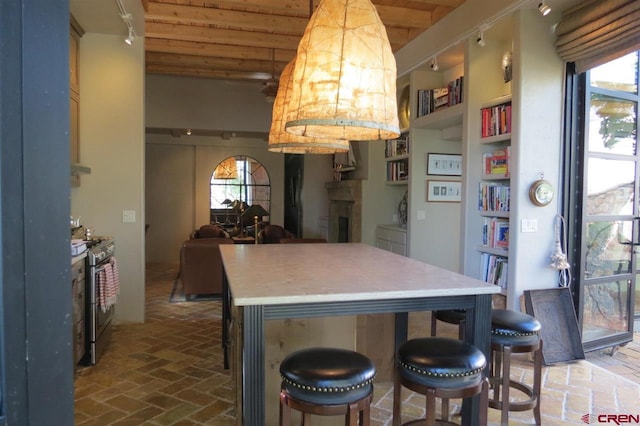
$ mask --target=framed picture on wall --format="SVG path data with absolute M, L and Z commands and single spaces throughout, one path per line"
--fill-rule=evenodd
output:
M 456 176 L 462 176 L 462 155 L 456 154 L 427 153 L 426 164 L 427 162 L 427 175 Z
M 461 202 L 461 182 L 457 181 L 427 180 L 427 191 L 426 202 Z

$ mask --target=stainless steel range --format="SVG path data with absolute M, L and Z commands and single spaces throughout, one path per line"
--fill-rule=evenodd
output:
M 86 308 L 85 312 L 86 336 L 86 349 L 83 364 L 95 364 L 106 349 L 111 339 L 111 326 L 115 305 L 111 303 L 107 306 L 104 302 L 104 297 L 101 297 L 101 287 L 104 292 L 104 281 L 101 286 L 101 280 L 105 280 L 105 270 L 114 265 L 115 242 L 112 238 L 95 237 L 88 242 L 87 258 L 86 293 Z

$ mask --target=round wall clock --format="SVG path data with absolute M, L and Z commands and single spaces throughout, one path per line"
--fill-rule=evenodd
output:
M 554 189 L 551 183 L 546 180 L 542 179 L 537 179 L 530 187 L 529 192 L 529 196 L 531 200 L 535 205 L 540 206 L 545 206 L 551 203 L 553 199 L 554 193 Z

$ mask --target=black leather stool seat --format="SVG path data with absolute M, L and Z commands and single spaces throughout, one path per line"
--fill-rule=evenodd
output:
M 370 359 L 362 354 L 350 350 L 335 348 L 308 348 L 290 354 L 280 363 L 280 372 L 282 379 L 282 390 L 286 391 L 293 398 L 309 403 L 319 405 L 335 405 L 346 404 L 364 398 L 372 392 L 376 370 Z
M 491 341 L 495 344 L 515 346 L 513 345 L 529 345 L 537 343 L 540 340 L 539 333 L 541 329 L 541 324 L 538 320 L 531 316 L 520 312 L 502 309 L 494 309 L 492 312 L 492 324 Z
M 443 310 L 432 312 L 436 319 L 447 323 L 452 324 L 458 325 L 465 320 L 466 312 L 465 310 L 461 310 L 455 309 L 457 310 Z
M 399 348 L 397 356 L 397 364 L 400 375 L 406 380 L 426 386 L 447 389 L 462 387 L 470 385 L 481 380 L 483 376 L 482 372 L 486 365 L 486 359 L 483 353 L 473 345 L 454 339 L 434 337 L 427 337 L 409 340 Z

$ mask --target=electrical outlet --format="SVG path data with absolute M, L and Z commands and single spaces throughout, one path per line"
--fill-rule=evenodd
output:
M 122 222 L 125 223 L 134 223 L 136 220 L 135 210 L 123 210 L 122 213 Z
M 418 210 L 417 213 L 417 220 L 426 220 L 426 211 Z

